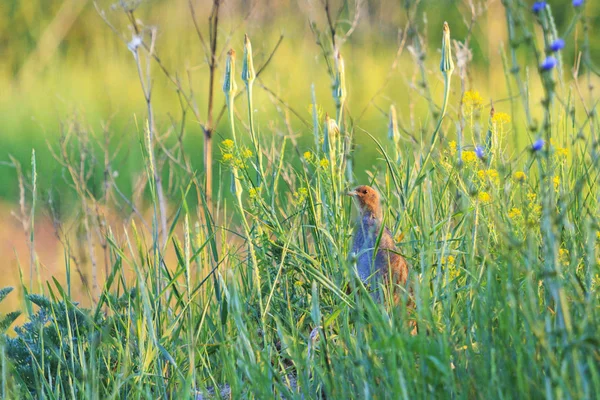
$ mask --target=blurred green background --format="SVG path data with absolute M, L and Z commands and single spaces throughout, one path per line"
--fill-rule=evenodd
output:
M 48 146 L 56 147 L 61 134 L 75 119 L 82 130 L 87 130 L 100 139 L 104 128 L 112 133 L 112 148 L 117 149 L 118 184 L 127 195 L 131 192 L 135 174 L 143 169 L 139 139 L 146 113 L 145 104 L 132 55 L 123 42 L 100 17 L 92 2 L 83 0 L 3 0 L 0 4 L 0 158 L 0 199 L 12 204 L 18 199 L 18 186 L 15 168 L 9 165 L 9 154 L 29 169 L 32 148 L 36 149 L 38 178 L 42 197 L 51 187 L 58 193 L 68 184 L 61 166 L 53 157 Z M 263 83 L 310 122 L 310 86 L 315 83 L 318 104 L 326 113 L 335 114 L 327 68 L 310 28 L 310 20 L 326 30 L 321 0 L 226 0 L 220 15 L 218 48 L 233 47 L 241 55 L 243 34 L 248 33 L 252 39 L 257 67 L 262 65 L 282 34 L 284 39 L 270 64 L 261 76 Z M 414 1 L 370 0 L 362 2 L 358 27 L 341 49 L 346 61 L 349 115 L 356 117 L 366 110 L 357 125 L 381 138 L 386 135 L 389 104 L 397 104 L 401 125 L 410 127 L 412 121 L 416 129 L 428 122 L 427 103 L 424 98 L 413 98 L 414 108 L 409 110 L 409 85 L 419 81 L 418 72 L 408 49 L 404 49 L 398 68 L 387 77 L 399 43 L 400 32 L 407 24 L 407 9 Z M 442 78 L 438 70 L 441 26 L 444 19 L 450 23 L 453 39 L 464 40 L 473 4 L 477 12 L 486 8 L 474 25 L 470 43 L 473 53 L 468 86 L 481 92 L 484 99 L 503 99 L 507 95 L 499 49 L 506 39 L 504 10 L 500 1 L 422 1 L 416 5 L 415 26 L 429 45 L 425 60 L 433 98 L 441 100 Z M 208 67 L 190 15 L 188 0 L 149 0 L 138 2 L 135 14 L 142 24 L 158 28 L 157 53 L 171 73 L 178 76 L 186 89 L 193 88 L 202 119 L 206 118 Z M 180 123 L 181 108 L 173 86 L 153 62 L 153 98 L 157 130 L 164 133 Z M 291 133 L 284 123 L 285 109 L 266 92 L 256 88 L 257 127 L 263 135 L 281 135 Z M 189 114 L 184 134 L 186 149 L 198 171 L 202 172 L 202 137 L 200 124 Z M 118 2 L 101 0 L 97 4 L 117 30 L 130 40 L 129 23 Z M 313 144 L 311 129 L 290 113 L 291 129 L 302 151 Z M 569 1 L 551 1 L 559 31 L 564 31 L 574 12 Z M 193 0 L 199 25 L 206 36 L 211 0 Z M 593 29 L 599 25 L 598 4 L 590 1 L 585 10 Z M 225 101 L 221 90 L 222 62 L 215 87 L 217 115 Z M 563 58 L 570 69 L 577 44 L 570 38 Z M 375 156 L 374 146 L 361 146 L 369 140 L 358 130 L 356 140 L 367 156 Z M 460 89 L 455 77 L 450 114 L 453 119 Z M 228 129 L 223 119 L 217 129 L 217 141 L 227 136 Z M 237 108 L 244 116 L 246 102 L 240 98 Z M 359 167 L 368 165 L 370 157 L 359 157 Z M 500 103 L 496 109 L 509 112 L 508 103 Z M 594 40 L 592 54 L 600 50 L 600 41 Z M 371 104 L 371 99 L 387 81 L 387 85 Z M 525 54 L 524 62 L 534 66 Z M 215 160 L 220 159 L 215 145 Z M 238 58 L 238 73 L 242 65 Z

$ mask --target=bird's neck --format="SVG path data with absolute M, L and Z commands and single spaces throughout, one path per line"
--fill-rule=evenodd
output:
M 362 216 L 362 218 L 363 224 L 367 224 L 369 225 L 382 220 L 382 215 L 381 211 L 379 211 L 371 209 L 363 209 Z

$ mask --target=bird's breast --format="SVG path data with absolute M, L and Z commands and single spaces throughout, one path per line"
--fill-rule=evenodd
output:
M 374 258 L 373 255 L 377 237 L 378 229 L 376 222 L 372 218 L 367 219 L 363 218 L 358 225 L 353 247 L 353 251 L 357 256 L 357 271 L 360 278 L 363 282 L 367 281 L 374 271 L 372 267 Z

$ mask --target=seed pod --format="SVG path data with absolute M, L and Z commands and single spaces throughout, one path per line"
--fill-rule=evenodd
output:
M 244 51 L 242 71 L 242 79 L 246 85 L 252 84 L 256 76 L 253 63 L 252 48 L 250 40 L 246 33 L 244 40 Z
M 333 96 L 337 107 L 340 108 L 344 103 L 347 95 L 345 80 L 345 68 L 344 61 L 339 51 L 337 51 L 335 59 L 335 77 L 333 87 Z
M 443 35 L 441 57 L 440 70 L 445 73 L 446 72 L 452 73 L 454 69 L 454 64 L 452 58 L 450 36 L 450 31 L 448 23 L 444 21 L 443 30 Z
M 237 85 L 235 81 L 235 51 L 232 49 L 230 49 L 227 55 L 225 73 L 223 86 L 223 90 L 226 96 L 228 101 L 233 95 L 237 90 Z
M 340 131 L 338 126 L 335 120 L 331 118 L 326 114 L 325 120 L 324 133 L 324 137 L 323 150 L 327 155 L 330 160 L 334 160 L 337 156 L 337 147 Z

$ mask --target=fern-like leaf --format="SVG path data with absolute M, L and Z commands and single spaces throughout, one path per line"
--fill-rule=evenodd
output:
M 2 318 L 0 318 L 0 333 L 4 333 L 17 318 L 21 315 L 21 311 L 15 311 L 7 314 L 7 315 Z
M 12 292 L 13 288 L 14 287 L 6 287 L 1 289 L 0 290 L 0 302 L 2 302 L 7 295 L 11 292 Z

